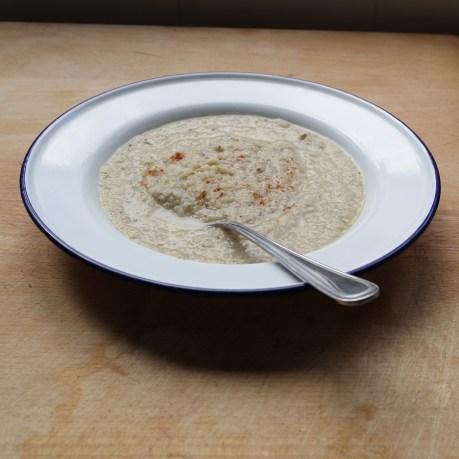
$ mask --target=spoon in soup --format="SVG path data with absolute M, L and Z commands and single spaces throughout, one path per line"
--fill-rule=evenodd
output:
M 346 306 L 354 306 L 369 302 L 377 298 L 380 290 L 377 284 L 358 277 L 338 270 L 303 256 L 273 241 L 244 225 L 234 221 L 217 221 L 208 224 L 209 226 L 222 228 L 234 231 L 254 243 L 275 258 L 281 265 L 295 276 L 301 280 L 308 283 L 319 291 L 335 300 L 339 303 Z

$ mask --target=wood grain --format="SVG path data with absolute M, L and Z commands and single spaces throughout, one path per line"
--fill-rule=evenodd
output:
M 27 24 L 4 23 L 0 25 L 0 181 L 2 189 L 0 204 L 0 295 L 2 319 L 0 323 L 0 456 L 7 458 L 105 457 L 110 458 L 395 458 L 438 459 L 459 457 L 459 324 L 458 245 L 459 147 L 459 38 L 451 36 L 257 30 Z M 53 246 L 35 227 L 23 210 L 18 191 L 18 175 L 23 154 L 38 132 L 52 119 L 78 101 L 108 88 L 157 75 L 212 70 L 232 70 L 274 73 L 319 81 L 360 95 L 392 111 L 415 129 L 434 152 L 442 174 L 443 194 L 437 217 L 420 239 L 397 258 L 367 274 L 382 286 L 382 299 L 359 309 L 342 309 L 311 291 L 253 297 L 195 295 L 142 286 L 106 275 L 78 262 Z

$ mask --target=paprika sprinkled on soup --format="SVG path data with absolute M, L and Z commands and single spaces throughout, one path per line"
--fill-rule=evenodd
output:
M 350 156 L 334 142 L 314 132 L 283 120 L 251 115 L 217 115 L 180 120 L 158 127 L 133 138 L 119 148 L 101 168 L 99 180 L 100 202 L 109 219 L 118 230 L 135 241 L 154 250 L 180 258 L 215 263 L 251 263 L 269 260 L 267 255 L 248 241 L 219 228 L 207 227 L 205 223 L 227 219 L 241 222 L 299 253 L 306 253 L 328 244 L 340 237 L 352 226 L 361 211 L 365 194 L 363 177 L 359 168 Z

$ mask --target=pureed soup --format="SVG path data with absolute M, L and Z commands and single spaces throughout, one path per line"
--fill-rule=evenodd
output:
M 270 257 L 252 243 L 226 230 L 205 226 L 210 222 L 220 220 L 234 220 L 247 225 L 266 236 L 300 253 L 307 253 L 330 243 L 345 233 L 353 224 L 361 211 L 365 197 L 365 189 L 362 173 L 351 157 L 334 142 L 316 133 L 284 120 L 250 115 L 218 115 L 179 120 L 148 131 L 133 138 L 119 148 L 100 169 L 99 194 L 102 207 L 113 225 L 127 237 L 151 249 L 183 259 L 217 263 L 252 263 L 270 260 Z

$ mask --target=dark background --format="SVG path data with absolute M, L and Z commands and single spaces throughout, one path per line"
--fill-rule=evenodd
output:
M 213 26 L 259 27 L 390 31 L 415 32 L 459 33 L 459 0 L 71 0 L 2 0 L 0 8 L 0 20 L 9 21 L 77 22 L 100 23 Z

